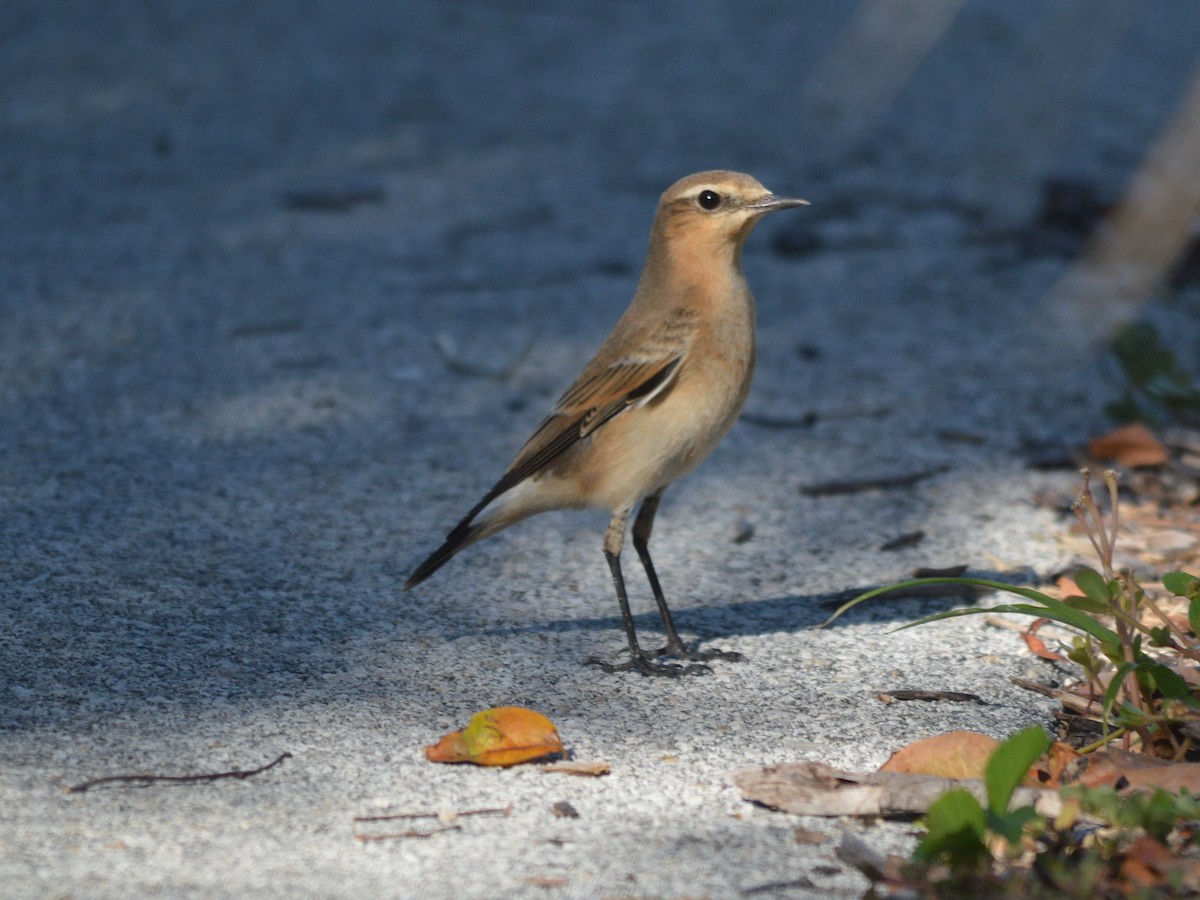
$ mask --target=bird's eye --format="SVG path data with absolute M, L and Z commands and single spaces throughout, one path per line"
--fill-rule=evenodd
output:
M 721 195 L 711 190 L 704 190 L 699 193 L 697 200 L 698 204 L 706 211 L 712 211 L 718 208 L 722 204 L 722 199 Z

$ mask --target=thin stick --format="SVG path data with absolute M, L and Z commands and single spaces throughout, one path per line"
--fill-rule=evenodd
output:
M 68 789 L 67 793 L 83 793 L 96 786 L 112 783 L 125 783 L 143 787 L 149 786 L 154 783 L 206 783 L 222 779 L 234 779 L 243 780 L 262 773 L 280 764 L 286 759 L 292 758 L 292 753 L 284 752 L 271 762 L 252 770 L 233 770 L 224 772 L 177 776 L 149 774 L 137 774 L 108 776 L 90 780 L 76 785 Z
M 354 817 L 353 822 L 372 822 L 417 819 L 440 818 L 441 813 L 403 813 L 387 815 Z M 497 815 L 510 816 L 514 808 L 511 803 L 503 808 L 491 808 L 477 809 L 452 813 L 457 817 L 488 815 Z
M 412 830 L 401 832 L 374 834 L 358 834 L 354 835 L 355 840 L 365 843 L 414 838 L 428 838 L 444 832 L 462 830 L 460 825 L 449 825 L 444 827 L 425 832 Z
M 883 490 L 911 486 L 921 481 L 945 472 L 952 468 L 948 465 L 940 465 L 928 469 L 895 476 L 887 476 L 845 481 L 832 481 L 801 486 L 800 490 L 802 494 L 813 497 L 862 492 L 873 490 Z
M 1057 689 L 1015 676 L 1010 676 L 1009 681 L 1017 686 L 1030 691 L 1035 692 L 1054 699 L 1060 699 L 1063 693 L 1061 690 Z

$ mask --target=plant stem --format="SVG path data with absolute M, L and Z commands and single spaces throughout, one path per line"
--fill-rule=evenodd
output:
M 1084 747 L 1079 748 L 1078 751 L 1081 755 L 1086 755 L 1099 749 L 1116 740 L 1121 738 L 1127 733 L 1128 729 L 1125 725 L 1116 730 L 1103 736 L 1097 741 Z

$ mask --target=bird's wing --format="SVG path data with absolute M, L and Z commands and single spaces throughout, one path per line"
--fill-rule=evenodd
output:
M 634 361 L 618 361 L 586 381 L 579 382 L 561 399 L 551 414 L 544 419 L 493 490 L 498 495 L 513 485 L 544 469 L 573 445 L 586 438 L 623 411 L 646 403 L 672 386 L 682 361 L 681 354 L 652 362 Z
M 657 326 L 638 335 L 626 335 L 618 328 L 531 436 L 500 480 L 479 503 L 468 519 L 500 495 L 525 479 L 543 470 L 568 450 L 624 411 L 647 403 L 670 389 L 676 381 L 684 355 L 697 327 L 697 316 L 691 309 L 679 308 L 660 321 Z M 630 352 L 617 355 L 621 347 L 630 347 Z

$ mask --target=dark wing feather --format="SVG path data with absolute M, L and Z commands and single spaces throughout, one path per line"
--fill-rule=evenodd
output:
M 471 518 L 498 496 L 525 479 L 543 470 L 574 445 L 594 432 L 621 412 L 666 386 L 678 370 L 682 358 L 676 357 L 654 366 L 643 364 L 614 366 L 605 380 L 605 395 L 589 394 L 593 402 L 585 407 L 565 408 L 561 400 L 555 411 L 542 422 L 503 476 L 467 518 Z

